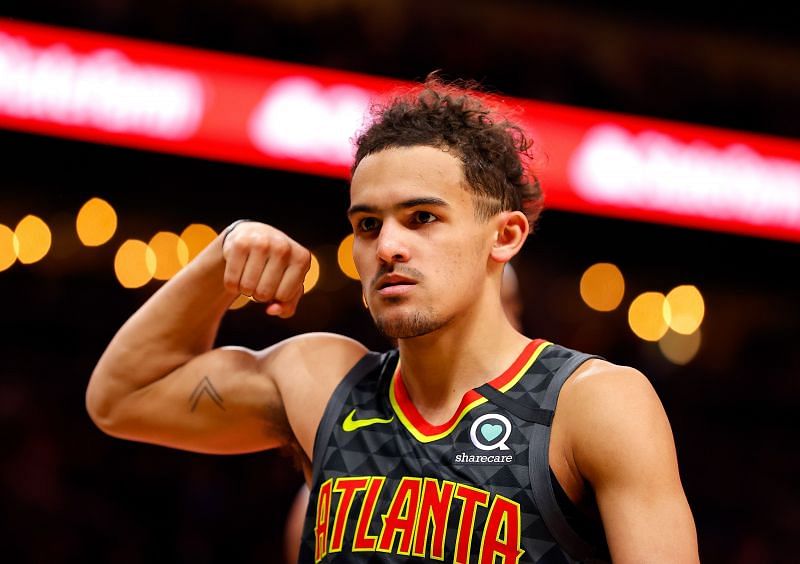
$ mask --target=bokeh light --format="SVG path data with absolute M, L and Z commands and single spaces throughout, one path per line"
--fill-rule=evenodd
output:
M 193 259 L 215 239 L 218 235 L 214 229 L 207 225 L 203 224 L 193 223 L 184 229 L 180 236 L 181 240 L 185 243 L 186 254 L 182 252 L 183 247 L 179 247 L 179 260 L 182 266 L 184 266 Z
M 685 335 L 691 335 L 699 328 L 703 320 L 705 312 L 705 306 L 703 298 L 699 290 L 694 285 L 683 285 L 675 288 L 667 294 L 666 299 L 671 314 L 670 327 L 673 331 Z
M 3 271 L 7 269 L 15 263 L 17 259 L 16 247 L 14 239 L 15 237 L 14 233 L 7 225 L 0 224 L 0 271 Z
M 604 312 L 611 311 L 617 308 L 621 302 L 624 294 L 625 286 L 623 275 L 618 267 L 610 263 L 597 263 L 588 268 L 581 277 L 580 284 L 580 294 L 585 303 L 593 309 Z
M 33 215 L 27 215 L 18 224 L 15 230 L 16 240 L 15 250 L 21 263 L 26 264 L 34 263 L 40 260 L 47 254 L 51 247 L 52 241 L 52 235 L 50 229 L 42 219 Z
M 664 295 L 658 292 L 645 292 L 636 297 L 630 305 L 628 313 L 628 319 L 631 330 L 641 339 L 649 341 L 657 341 L 663 337 L 669 327 L 669 306 Z
M 116 254 L 114 262 L 115 275 L 124 288 L 137 288 L 145 285 L 152 279 L 156 269 L 156 254 L 145 242 L 137 240 L 127 240 L 121 245 Z
M 78 213 L 76 220 L 76 230 L 79 238 L 82 243 L 87 246 L 99 246 L 109 241 L 116 231 L 117 227 L 117 214 L 111 205 L 101 198 L 95 197 L 87 201 L 81 208 Z
M 699 329 L 688 335 L 682 334 L 669 329 L 658 342 L 658 346 L 664 356 L 672 363 L 678 365 L 684 365 L 690 362 L 698 353 L 701 343 L 701 332 Z
M 355 280 L 360 280 L 353 258 L 353 249 L 354 235 L 349 233 L 341 242 L 338 248 L 337 257 L 339 266 L 343 273 L 348 277 Z
M 305 277 L 303 285 L 304 293 L 308 293 L 314 288 L 318 281 L 320 276 L 320 265 L 316 256 L 312 252 L 311 257 L 311 263 L 310 268 Z
M 149 246 L 155 254 L 156 260 L 156 267 L 152 277 L 158 280 L 168 280 L 178 272 L 183 266 L 179 258 L 181 254 L 185 257 L 189 256 L 186 244 L 177 234 L 165 231 L 161 231 L 152 237 L 149 243 Z

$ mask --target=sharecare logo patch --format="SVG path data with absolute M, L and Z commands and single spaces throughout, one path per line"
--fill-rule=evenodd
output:
M 464 451 L 456 453 L 452 460 L 453 464 L 460 465 L 488 465 L 509 464 L 514 461 L 514 455 L 506 444 L 511 432 L 511 422 L 507 417 L 494 413 L 483 415 L 475 420 L 470 428 L 470 438 L 477 451 L 468 452 Z
M 500 450 L 506 451 L 510 449 L 506 444 L 511 432 L 511 423 L 508 418 L 502 415 L 493 413 L 483 415 L 475 420 L 470 429 L 470 438 L 475 447 L 483 451 Z

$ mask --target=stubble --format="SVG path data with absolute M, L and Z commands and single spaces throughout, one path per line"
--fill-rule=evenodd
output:
M 437 330 L 446 325 L 448 320 L 440 318 L 433 311 L 415 311 L 405 315 L 373 315 L 373 319 L 377 328 L 381 334 L 390 339 L 405 339 L 417 337 L 425 335 Z

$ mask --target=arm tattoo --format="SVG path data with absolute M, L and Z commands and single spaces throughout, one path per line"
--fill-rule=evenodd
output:
M 192 393 L 189 400 L 191 407 L 191 412 L 194 412 L 201 396 L 205 393 L 214 401 L 214 403 L 224 411 L 223 400 L 212 384 L 208 376 L 205 376 Z

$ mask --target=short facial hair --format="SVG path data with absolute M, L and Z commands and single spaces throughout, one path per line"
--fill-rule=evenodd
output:
M 447 320 L 439 319 L 430 311 L 416 311 L 408 315 L 391 319 L 373 314 L 373 319 L 377 328 L 385 337 L 393 339 L 405 339 L 422 336 L 432 332 L 440 328 L 446 324 Z

